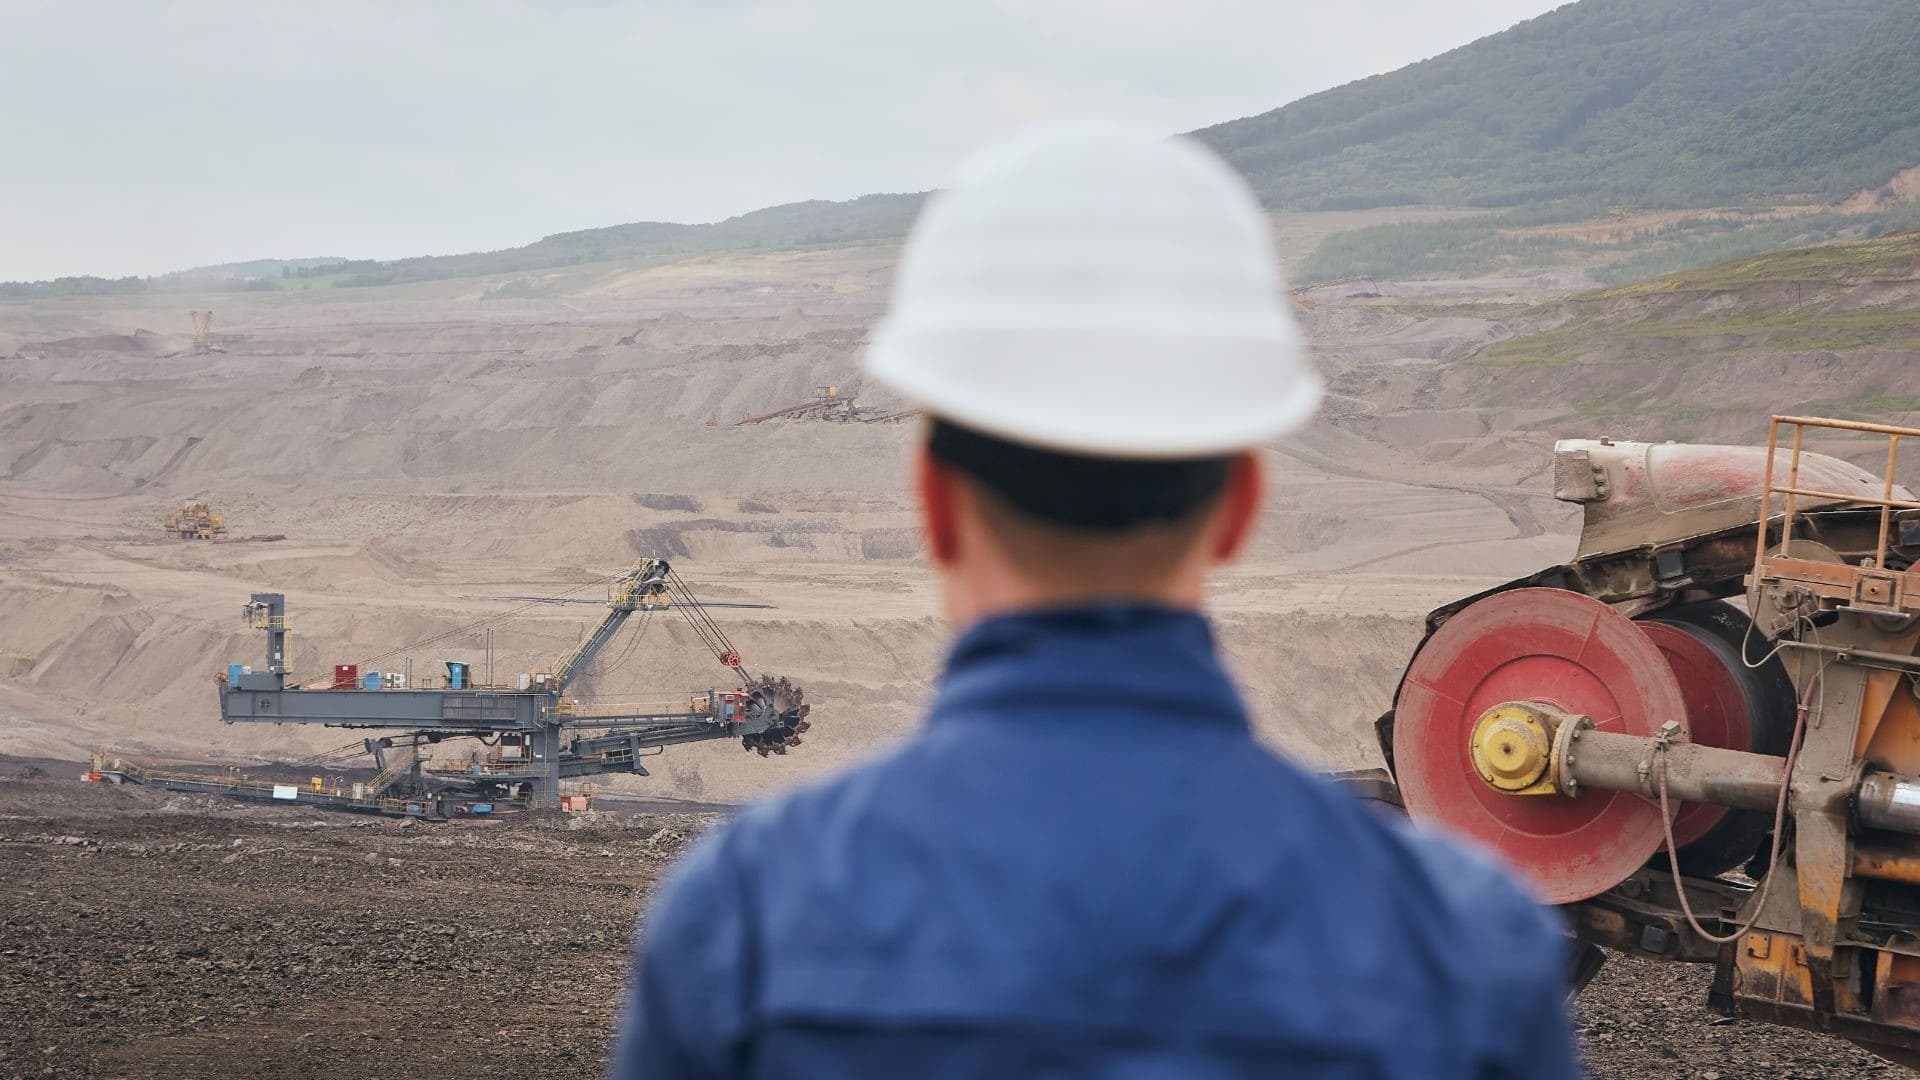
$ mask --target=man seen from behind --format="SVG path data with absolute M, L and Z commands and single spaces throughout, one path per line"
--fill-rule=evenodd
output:
M 1564 1011 L 1564 942 L 1556 920 L 1486 858 L 1390 820 L 1258 744 L 1202 610 L 1209 573 L 1245 549 L 1264 494 L 1259 447 L 1306 422 L 1322 393 L 1290 317 L 1265 218 L 1240 177 L 1197 143 L 1089 125 L 1034 134 L 984 154 L 924 210 L 905 251 L 891 308 L 867 356 L 868 372 L 921 406 L 929 418 L 912 466 L 926 542 L 957 637 L 919 734 L 873 763 L 745 812 L 698 844 L 661 890 L 648 918 L 615 1068 L 619 1077 L 1568 1077 L 1577 1073 Z

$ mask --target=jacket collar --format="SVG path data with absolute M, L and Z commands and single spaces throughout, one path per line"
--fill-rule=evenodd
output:
M 1040 609 L 988 618 L 970 627 L 956 640 L 939 681 L 931 713 L 933 721 L 962 716 L 1001 715 L 1078 715 L 1121 712 L 1140 717 L 1212 721 L 1246 728 L 1245 708 L 1219 661 L 1210 623 L 1196 612 L 1134 602 L 1113 602 L 1071 607 Z

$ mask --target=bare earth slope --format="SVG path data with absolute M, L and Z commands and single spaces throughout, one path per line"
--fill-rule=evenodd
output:
M 719 613 L 756 668 L 789 675 L 807 687 L 821 721 L 802 752 L 768 763 L 714 746 L 672 751 L 660 784 L 707 797 L 744 798 L 866 754 L 908 729 L 946 639 L 900 478 L 913 424 L 731 423 L 740 416 L 803 400 L 825 383 L 880 406 L 898 404 L 861 386 L 857 350 L 884 301 L 894 248 L 875 246 L 566 269 L 539 283 L 543 299 L 491 300 L 500 281 L 194 297 L 68 299 L 0 304 L 0 436 L 0 703 L 22 751 L 75 756 L 96 748 L 221 760 L 305 754 L 344 742 L 341 733 L 288 727 L 222 727 L 210 679 L 229 662 L 254 662 L 262 644 L 238 626 L 246 594 L 269 587 L 289 593 L 298 670 L 316 674 L 504 610 L 497 596 L 543 595 L 606 576 L 639 554 L 667 554 L 711 598 L 772 602 L 774 608 Z M 1275 742 L 1321 763 L 1365 764 L 1373 755 L 1365 721 L 1382 709 L 1423 610 L 1437 602 L 1560 556 L 1568 516 L 1526 479 L 1544 466 L 1544 439 L 1496 435 L 1494 453 L 1468 451 L 1538 410 L 1465 408 L 1423 398 L 1430 374 L 1509 330 L 1526 283 L 1509 283 L 1493 297 L 1442 294 L 1306 307 L 1337 380 L 1391 381 L 1389 392 L 1335 396 L 1322 425 L 1270 453 L 1277 489 L 1252 560 L 1220 585 L 1223 635 Z M 724 676 L 681 624 L 657 619 L 631 661 L 588 684 L 600 696 L 707 685 Z M 494 640 L 499 673 L 542 669 L 573 645 L 595 618 L 591 608 L 554 606 L 500 628 Z M 161 515 L 184 497 L 209 498 L 232 519 L 234 536 L 285 535 L 286 540 L 188 544 L 159 536 Z M 180 330 L 193 303 L 217 303 L 228 352 L 194 355 Z M 422 673 L 449 657 L 480 661 L 479 638 L 406 657 Z M 1276 223 L 1283 242 L 1306 243 L 1352 217 Z
M 590 584 L 641 554 L 666 554 L 710 597 L 774 604 L 719 612 L 756 669 L 788 674 L 808 688 L 821 722 L 803 752 L 767 763 L 713 745 L 672 751 L 653 787 L 718 799 L 746 798 L 865 755 L 907 730 L 947 640 L 900 477 L 915 425 L 732 421 L 805 399 L 825 383 L 882 408 L 901 404 L 862 386 L 857 351 L 883 303 L 895 248 L 879 245 L 565 269 L 540 283 L 543 299 L 494 300 L 499 281 L 216 296 L 228 352 L 187 351 L 181 297 L 0 302 L 0 685 L 0 705 L 19 751 L 75 757 L 98 747 L 219 760 L 298 756 L 345 742 L 337 731 L 219 724 L 210 679 L 229 662 L 254 662 L 261 646 L 236 617 L 248 592 L 270 588 L 289 593 L 300 674 L 373 657 L 507 609 L 503 596 L 545 595 Z M 1383 709 L 1425 609 L 1561 558 L 1569 551 L 1572 514 L 1546 496 L 1549 446 L 1556 435 L 1754 438 L 1770 408 L 1903 409 L 1904 361 L 1917 339 L 1914 239 L 1893 236 L 1575 296 L 1578 279 L 1382 283 L 1367 296 L 1315 289 L 1300 304 L 1333 391 L 1316 425 L 1266 452 L 1275 484 L 1251 558 L 1220 581 L 1216 599 L 1229 652 L 1273 742 L 1318 764 L 1371 763 L 1370 718 Z M 596 671 L 586 690 L 603 697 L 704 686 L 726 677 L 675 619 L 661 618 L 618 670 Z M 553 606 L 501 626 L 494 641 L 498 674 L 541 669 L 572 647 L 595 619 L 593 608 Z M 163 538 L 160 517 L 183 498 L 211 498 L 232 520 L 235 541 L 207 544 Z M 486 641 L 472 636 L 382 662 L 427 673 L 448 657 L 480 662 Z M 1335 224 L 1294 217 L 1275 222 L 1283 242 L 1305 247 Z

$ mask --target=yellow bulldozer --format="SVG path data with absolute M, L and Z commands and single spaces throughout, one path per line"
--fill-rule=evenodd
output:
M 181 539 L 211 540 L 223 538 L 227 535 L 227 523 L 225 517 L 214 510 L 209 502 L 186 502 L 178 512 L 169 513 L 164 520 L 164 527 L 169 534 Z

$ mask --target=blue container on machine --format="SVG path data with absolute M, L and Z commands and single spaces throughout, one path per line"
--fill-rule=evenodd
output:
M 238 683 L 243 673 L 243 664 L 229 664 L 227 671 L 229 685 L 233 685 Z
M 363 689 L 370 690 L 376 690 L 381 689 L 381 676 L 379 672 L 375 671 L 369 671 L 362 674 L 361 684 Z

